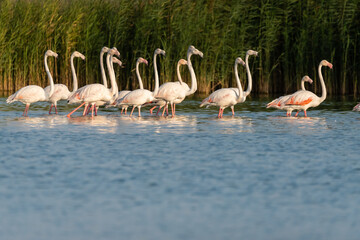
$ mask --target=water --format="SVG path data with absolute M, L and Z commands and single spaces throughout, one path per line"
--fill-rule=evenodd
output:
M 60 115 L 49 115 L 47 103 L 38 103 L 30 107 L 28 118 L 21 117 L 24 105 L 17 103 L 7 105 L 4 98 L 0 98 L 0 167 L 0 239 L 85 239 L 292 239 L 357 239 L 360 234 L 360 148 L 360 113 L 350 111 L 356 102 L 348 99 L 328 99 L 319 107 L 308 111 L 309 118 L 285 118 L 285 112 L 265 109 L 265 104 L 270 98 L 253 98 L 235 107 L 236 116 L 231 118 L 229 110 L 225 110 L 224 119 L 216 119 L 217 109 L 198 109 L 199 99 L 189 99 L 177 107 L 178 115 L 175 119 L 149 116 L 148 111 L 143 111 L 143 118 L 120 116 L 118 111 L 109 109 L 100 111 L 100 117 L 81 117 L 79 113 L 69 120 L 65 115 L 73 109 L 63 103 L 59 104 Z

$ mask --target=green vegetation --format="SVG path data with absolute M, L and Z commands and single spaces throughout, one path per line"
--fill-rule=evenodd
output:
M 121 69 L 115 65 L 120 89 L 137 87 L 134 68 L 136 59 L 141 56 L 150 61 L 149 67 L 141 66 L 145 88 L 153 86 L 152 53 L 158 47 L 163 48 L 167 54 L 166 58 L 160 58 L 160 82 L 176 80 L 176 63 L 181 58 L 185 58 L 188 46 L 192 44 L 204 53 L 204 58 L 194 57 L 193 63 L 198 79 L 198 91 L 203 93 L 212 91 L 219 87 L 236 86 L 233 74 L 233 63 L 236 57 L 241 56 L 244 60 L 247 49 L 259 50 L 259 56 L 250 58 L 250 64 L 253 74 L 254 84 L 253 91 L 257 93 L 283 93 L 293 91 L 299 87 L 301 77 L 307 74 L 315 81 L 315 85 L 306 87 L 320 92 L 320 86 L 317 80 L 317 66 L 323 58 L 334 64 L 334 69 L 323 71 L 329 94 L 357 94 L 360 89 L 358 82 L 360 74 L 360 55 L 355 54 L 360 48 L 360 1 L 356 0 L 281 0 L 275 1 L 261 0 L 124 0 L 0 0 L 0 90 L 14 91 L 27 84 L 36 84 L 44 86 L 48 85 L 43 62 L 43 54 L 49 48 L 60 54 L 57 60 L 50 59 L 50 67 L 54 73 L 54 80 L 71 86 L 71 79 L 69 58 L 73 50 L 78 50 L 86 56 L 86 62 L 76 61 L 80 85 L 100 81 L 99 62 L 99 51 L 105 45 L 110 47 L 115 46 L 119 49 L 125 68 Z M 245 70 L 241 69 L 241 80 L 246 81 Z M 184 79 L 189 79 L 189 73 L 183 68 Z

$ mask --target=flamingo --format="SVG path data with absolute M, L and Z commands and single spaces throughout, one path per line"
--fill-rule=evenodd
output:
M 166 105 L 166 109 L 165 107 L 162 116 L 164 116 L 165 109 L 167 112 L 167 116 L 168 114 L 168 109 L 166 100 L 161 99 L 161 96 L 166 94 L 165 90 L 171 91 L 174 89 L 170 87 L 174 84 L 180 85 L 182 87 L 187 91 L 191 90 L 190 89 L 187 84 L 183 82 L 181 77 L 180 70 L 180 66 L 183 65 L 187 64 L 187 61 L 184 59 L 180 59 L 178 62 L 177 66 L 177 70 L 178 82 L 167 82 L 160 86 L 158 96 L 157 94 L 158 99 L 154 100 L 153 103 L 149 103 L 144 105 L 144 106 L 151 105 L 155 105 L 154 107 L 150 109 L 150 115 L 156 107 L 160 107 L 159 108 L 156 115 L 159 113 L 160 109 Z M 177 86 L 173 86 L 176 88 L 177 90 Z M 175 92 L 174 92 L 175 94 L 177 93 Z M 181 102 L 180 100 L 179 104 Z
M 153 101 L 155 99 L 155 95 L 158 93 L 159 87 L 159 80 L 157 68 L 156 57 L 157 55 L 161 54 L 165 56 L 165 51 L 159 48 L 158 48 L 154 51 L 154 55 L 153 57 L 154 61 L 155 83 L 154 91 L 152 92 L 146 89 L 137 89 L 129 93 L 124 97 L 118 101 L 117 105 L 124 105 L 133 106 L 130 116 L 132 116 L 132 114 L 136 106 L 138 109 L 139 117 L 141 117 L 141 106 L 146 103 Z
M 360 111 L 360 103 L 358 103 L 353 109 L 353 111 Z
M 203 53 L 191 45 L 188 49 L 187 54 L 187 61 L 183 59 L 179 60 L 177 66 L 177 70 L 178 82 L 172 82 L 164 83 L 160 88 L 156 98 L 166 101 L 166 111 L 168 107 L 168 103 L 171 103 L 172 117 L 176 116 L 175 115 L 175 104 L 181 103 L 185 98 L 185 97 L 194 93 L 197 89 L 197 85 L 195 73 L 192 66 L 191 61 L 191 55 L 198 55 L 203 58 Z M 192 81 L 191 86 L 191 90 L 188 85 L 182 81 L 180 73 L 180 66 L 187 64 L 190 72 Z M 165 107 L 162 115 L 164 115 Z
M 270 107 L 279 109 L 287 111 L 286 116 L 291 116 L 292 111 L 294 110 L 294 106 L 285 105 L 285 102 L 293 95 L 291 94 L 283 96 L 275 99 L 274 100 L 267 104 L 267 108 L 271 108 Z M 311 85 L 313 82 L 313 80 L 307 75 L 303 77 L 301 81 L 301 90 L 298 91 L 306 91 L 305 86 L 305 82 L 309 82 Z M 298 113 L 297 111 L 296 115 L 296 117 Z
M 241 65 L 245 66 L 245 62 L 239 57 L 235 60 L 234 68 L 236 81 L 238 86 L 237 91 L 233 88 L 225 88 L 219 89 L 214 92 L 208 97 L 202 101 L 200 107 L 207 105 L 208 106 L 212 105 L 219 106 L 219 109 L 218 118 L 222 118 L 223 112 L 225 108 L 230 106 L 232 110 L 233 116 L 234 114 L 234 105 L 235 105 L 240 102 L 244 102 L 246 98 L 244 95 L 244 93 L 239 79 L 237 67 L 238 64 L 243 64 Z
M 219 106 L 218 118 L 222 118 L 224 109 L 230 106 L 233 116 L 235 115 L 234 111 L 234 107 L 237 103 L 241 103 L 245 101 L 247 96 L 250 94 L 252 87 L 252 79 L 248 62 L 249 55 L 253 55 L 257 56 L 258 52 L 252 50 L 248 50 L 246 54 L 245 63 L 240 57 L 236 58 L 234 66 L 235 77 L 237 82 L 238 88 L 225 88 L 217 90 L 208 97 L 204 99 L 200 105 L 200 107 L 207 106 Z M 248 87 L 246 91 L 243 91 L 241 85 L 238 74 L 237 65 L 241 64 L 246 67 L 248 78 Z
M 111 89 L 106 88 L 103 84 L 90 84 L 83 87 L 79 89 L 69 98 L 68 103 L 79 101 L 79 100 L 83 102 L 80 106 L 76 108 L 70 113 L 66 116 L 68 117 L 83 105 L 86 104 L 91 104 L 92 114 L 93 118 L 93 112 L 95 107 L 95 115 L 96 113 L 96 104 L 100 102 L 112 102 L 117 97 L 118 93 L 118 88 L 116 82 L 114 72 L 110 70 L 113 68 L 112 57 L 115 53 L 118 57 L 120 54 L 115 47 L 110 49 L 106 58 L 108 68 L 111 82 Z M 84 112 L 85 114 L 86 107 Z
M 51 97 L 54 92 L 54 84 L 52 76 L 49 70 L 47 62 L 47 58 L 48 56 L 52 56 L 56 58 L 58 57 L 58 54 L 48 49 L 45 53 L 44 57 L 44 61 L 46 72 L 48 76 L 50 84 L 50 90 L 47 94 L 45 91 L 42 87 L 36 85 L 32 85 L 26 86 L 22 88 L 7 98 L 6 102 L 10 104 L 11 103 L 15 101 L 19 101 L 25 104 L 26 106 L 22 116 L 26 117 L 28 114 L 28 112 L 30 104 L 33 103 L 40 101 L 46 101 Z
M 55 108 L 55 113 L 58 114 L 57 107 L 57 101 L 62 100 L 67 100 L 71 95 L 74 92 L 78 89 L 78 83 L 73 61 L 74 57 L 79 57 L 84 60 L 85 60 L 85 56 L 79 52 L 78 51 L 74 51 L 71 56 L 70 60 L 71 68 L 73 79 L 73 92 L 69 91 L 66 85 L 62 84 L 54 84 L 54 92 L 48 100 L 51 104 L 49 112 L 50 115 L 53 105 Z M 47 86 L 44 90 L 47 95 L 49 95 L 50 91 L 50 86 Z
M 136 62 L 136 74 L 138 81 L 139 85 L 139 89 L 144 89 L 143 86 L 143 85 L 139 70 L 139 65 L 140 63 L 144 63 L 147 65 L 148 65 L 148 61 L 145 59 L 141 57 L 139 57 Z M 118 98 L 115 100 L 114 105 L 117 105 L 121 100 L 123 98 L 129 93 L 132 92 L 129 90 L 123 90 L 118 93 Z M 122 115 L 124 110 L 125 110 L 125 114 L 126 116 L 127 112 L 128 105 L 122 105 L 122 108 L 121 113 Z
M 326 66 L 332 69 L 333 65 L 327 61 L 326 60 L 322 60 L 319 65 L 318 70 L 318 72 L 321 84 L 322 89 L 322 93 L 321 97 L 319 97 L 313 93 L 309 91 L 305 90 L 306 91 L 300 91 L 296 92 L 290 96 L 289 97 L 284 103 L 286 105 L 295 108 L 293 109 L 303 110 L 304 112 L 305 117 L 307 117 L 307 115 L 306 110 L 310 107 L 315 107 L 322 103 L 326 98 L 326 88 L 321 71 L 322 66 Z

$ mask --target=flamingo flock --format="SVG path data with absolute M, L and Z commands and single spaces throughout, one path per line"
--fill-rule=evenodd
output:
M 70 63 L 73 81 L 72 93 L 65 84 L 55 84 L 48 66 L 48 57 L 53 57 L 57 58 L 59 55 L 51 50 L 46 51 L 44 57 L 45 70 L 49 80 L 49 85 L 45 88 L 35 85 L 25 86 L 7 98 L 6 102 L 10 103 L 17 101 L 21 102 L 26 105 L 23 114 L 24 117 L 28 116 L 30 104 L 41 101 L 50 102 L 49 115 L 55 108 L 55 114 L 58 114 L 57 102 L 61 100 L 65 100 L 70 104 L 77 104 L 78 106 L 66 116 L 69 117 L 80 108 L 84 105 L 83 116 L 91 113 L 92 118 L 97 115 L 99 107 L 105 105 L 108 107 L 117 107 L 121 108 L 121 114 L 127 114 L 127 107 L 133 107 L 129 116 L 132 116 L 135 108 L 138 108 L 138 116 L 141 117 L 141 108 L 147 106 L 153 106 L 150 110 L 151 116 L 154 109 L 158 107 L 157 116 L 163 107 L 162 116 L 168 115 L 168 106 L 170 103 L 171 109 L 171 117 L 175 116 L 176 112 L 175 108 L 176 104 L 180 104 L 186 97 L 195 93 L 197 89 L 197 82 L 196 75 L 191 60 L 192 55 L 197 55 L 203 58 L 203 53 L 191 45 L 188 47 L 186 60 L 181 58 L 177 63 L 177 73 L 178 81 L 174 82 L 166 82 L 160 85 L 159 74 L 157 68 L 157 56 L 161 55 L 165 56 L 165 51 L 159 48 L 154 51 L 153 59 L 154 73 L 154 90 L 144 89 L 139 70 L 140 62 L 148 65 L 148 61 L 140 56 L 136 63 L 136 72 L 139 88 L 131 91 L 127 90 L 118 91 L 118 87 L 113 64 L 115 63 L 122 66 L 122 62 L 116 57 L 120 57 L 120 53 L 114 46 L 113 48 L 103 47 L 100 52 L 100 66 L 102 83 L 95 83 L 86 85 L 78 88 L 78 83 L 77 76 L 74 65 L 74 58 L 80 58 L 85 61 L 85 57 L 81 52 L 74 51 L 70 58 Z M 233 116 L 235 115 L 234 106 L 238 104 L 246 101 L 246 97 L 249 96 L 252 89 L 252 77 L 249 65 L 249 56 L 258 56 L 258 52 L 251 50 L 247 50 L 244 61 L 239 57 L 235 58 L 234 69 L 234 74 L 237 86 L 236 88 L 222 88 L 215 91 L 201 102 L 200 107 L 206 107 L 215 106 L 219 107 L 218 118 L 223 118 L 224 110 L 230 106 Z M 313 80 L 309 76 L 305 75 L 301 81 L 301 89 L 292 94 L 285 95 L 277 98 L 267 104 L 266 108 L 273 108 L 286 111 L 286 117 L 292 117 L 292 111 L 296 110 L 295 118 L 297 117 L 300 111 L 304 111 L 304 116 L 307 117 L 307 109 L 320 105 L 326 98 L 327 93 L 325 84 L 322 73 L 322 66 L 332 69 L 333 65 L 326 60 L 322 60 L 318 67 L 318 74 L 321 86 L 322 93 L 320 97 L 312 92 L 305 89 L 305 82 L 312 84 Z M 238 69 L 239 65 L 245 66 L 247 76 L 247 88 L 244 92 L 240 79 Z M 187 66 L 190 74 L 191 82 L 191 88 L 181 79 L 180 66 Z M 104 65 L 104 55 L 107 54 L 105 59 L 111 86 L 108 87 Z M 353 108 L 353 111 L 360 111 L 360 103 Z

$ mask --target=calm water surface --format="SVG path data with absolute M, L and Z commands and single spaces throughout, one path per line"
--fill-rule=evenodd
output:
M 203 109 L 198 107 L 200 99 L 189 99 L 177 107 L 178 115 L 175 119 L 150 116 L 147 110 L 143 112 L 143 118 L 122 116 L 114 109 L 100 110 L 100 116 L 93 118 L 80 116 L 80 112 L 70 119 L 65 116 L 72 108 L 63 102 L 59 104 L 60 115 L 47 115 L 48 103 L 40 103 L 31 105 L 28 118 L 20 117 L 25 106 L 21 103 L 5 104 L 5 98 L 0 98 L 0 217 L 0 239 L 32 239 L 36 240 L 89 239 L 239 239 L 360 239 L 360 113 L 350 111 L 357 101 L 350 99 L 327 99 L 320 107 L 308 111 L 309 118 L 286 118 L 284 111 L 268 110 L 264 107 L 269 98 L 253 98 L 235 107 L 236 116 L 231 118 L 229 109 L 225 111 L 223 120 L 216 119 L 217 109 L 213 108 Z

